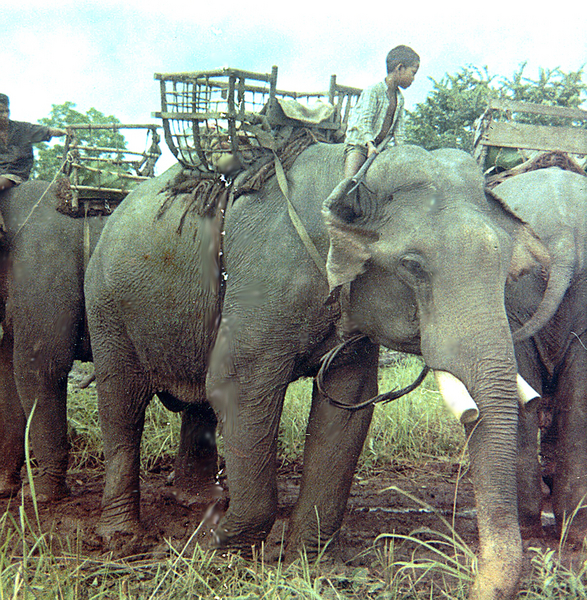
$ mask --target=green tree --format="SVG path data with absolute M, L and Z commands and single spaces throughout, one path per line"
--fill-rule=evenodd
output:
M 494 79 L 487 71 L 469 67 L 465 67 L 455 74 L 447 74 L 439 81 L 432 79 L 433 87 L 424 102 L 416 105 L 415 109 L 407 114 L 406 123 L 407 142 L 422 146 L 429 150 L 448 147 L 463 149 L 468 151 L 472 149 L 476 121 L 486 108 L 489 98 L 497 96 L 497 92 L 491 85 Z
M 424 102 L 416 105 L 415 109 L 407 114 L 406 127 L 408 141 L 431 150 L 443 147 L 459 148 L 469 152 L 473 151 L 473 145 L 476 122 L 485 110 L 490 97 L 576 108 L 580 106 L 584 100 L 587 92 L 587 83 L 583 82 L 583 69 L 573 72 L 566 73 L 558 68 L 552 70 L 540 69 L 538 79 L 534 80 L 524 75 L 526 64 L 522 64 L 510 79 L 498 78 L 489 74 L 486 68 L 465 67 L 455 74 L 447 74 L 439 81 L 432 80 L 433 88 Z M 569 124 L 558 122 L 555 118 L 521 114 L 515 118 L 521 122 L 551 125 Z
M 524 76 L 525 63 L 514 74 L 511 79 L 502 79 L 500 92 L 502 97 L 515 101 L 527 102 L 573 108 L 579 108 L 587 91 L 587 83 L 583 83 L 583 68 L 575 72 L 566 73 L 558 68 L 552 70 L 544 69 L 539 69 L 538 79 L 534 80 Z M 554 125 L 569 126 L 568 120 L 520 113 L 517 117 L 517 121 L 551 126 Z
M 74 103 L 68 101 L 59 105 L 52 105 L 50 116 L 39 121 L 40 124 L 52 127 L 65 128 L 70 125 L 91 125 L 120 124 L 119 120 L 112 115 L 106 116 L 95 108 L 91 108 L 84 114 L 76 110 Z M 63 164 L 65 143 L 62 137 L 59 142 L 51 145 L 46 143 L 38 144 L 37 149 L 37 157 L 32 175 L 37 178 L 51 181 Z M 106 148 L 126 149 L 126 141 L 124 136 L 118 131 L 111 129 L 100 129 L 90 130 L 82 129 L 75 132 L 77 141 L 88 146 Z M 91 156 L 100 157 L 103 153 L 96 150 Z

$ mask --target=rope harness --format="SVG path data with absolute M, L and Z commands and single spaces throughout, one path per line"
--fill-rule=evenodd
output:
M 333 406 L 350 411 L 355 411 L 363 409 L 378 403 L 386 403 L 400 398 L 416 389 L 424 380 L 430 369 L 426 364 L 420 374 L 413 383 L 404 388 L 381 394 L 363 402 L 356 404 L 350 404 L 332 398 L 325 390 L 325 379 L 329 369 L 332 367 L 333 363 L 342 351 L 353 345 L 368 339 L 367 335 L 361 334 L 355 334 L 339 344 L 322 357 L 321 362 L 321 366 L 315 378 L 317 389 Z

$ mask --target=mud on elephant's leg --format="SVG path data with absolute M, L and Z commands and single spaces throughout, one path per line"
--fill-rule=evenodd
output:
M 311 554 L 317 551 L 340 530 L 355 470 L 372 417 L 373 408 L 369 407 L 354 412 L 332 406 L 314 385 L 312 404 L 307 431 L 304 455 L 304 463 L 300 494 L 290 521 L 286 554 L 289 559 L 294 559 L 303 546 Z M 377 395 L 377 376 L 378 346 L 366 341 L 356 350 L 351 364 L 340 367 L 328 375 L 326 382 L 326 391 L 331 397 L 349 404 L 356 404 Z
M 222 350 L 213 355 L 207 381 L 207 395 L 219 418 L 224 444 L 227 480 L 230 499 L 229 507 L 214 532 L 214 544 L 218 547 L 230 546 L 248 552 L 267 537 L 277 517 L 277 502 L 276 461 L 278 432 L 284 397 L 293 367 L 293 360 L 287 361 L 286 352 L 254 353 L 236 359 Z
M 14 372 L 12 356 L 13 348 L 12 339 L 5 334 L 0 343 L 0 498 L 9 496 L 18 492 L 21 486 L 20 470 L 24 463 L 24 440 L 26 421 L 17 391 L 14 379 Z
M 207 503 L 211 500 L 219 497 L 222 491 L 216 480 L 218 469 L 218 455 L 216 443 L 216 432 L 217 418 L 211 406 L 205 401 L 191 405 L 182 412 L 182 421 L 179 446 L 174 469 L 174 493 L 178 501 L 187 504 L 202 502 Z
M 557 430 L 554 454 L 554 470 L 552 494 L 553 506 L 558 530 L 561 532 L 565 523 L 570 523 L 567 532 L 567 540 L 581 544 L 587 532 L 587 382 L 584 377 L 587 370 L 587 354 L 584 350 L 587 336 L 583 340 L 575 339 L 568 350 L 566 360 L 559 374 L 554 400 L 555 413 L 553 427 Z

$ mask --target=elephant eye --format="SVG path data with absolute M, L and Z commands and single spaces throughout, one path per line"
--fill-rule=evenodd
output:
M 400 265 L 403 270 L 407 271 L 410 275 L 419 279 L 426 279 L 426 272 L 422 264 L 421 260 L 417 257 L 412 255 L 408 255 L 401 258 L 399 262 Z

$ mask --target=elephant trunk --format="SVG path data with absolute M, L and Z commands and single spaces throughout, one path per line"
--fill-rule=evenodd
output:
M 519 398 L 517 369 L 512 340 L 503 300 L 503 293 L 496 289 L 491 295 L 487 285 L 483 290 L 496 301 L 491 305 L 480 302 L 475 305 L 451 294 L 451 311 L 437 304 L 430 319 L 425 321 L 421 330 L 422 354 L 427 364 L 433 369 L 447 371 L 461 381 L 478 408 L 480 418 L 466 425 L 472 473 L 476 499 L 480 547 L 479 571 L 471 598 L 482 599 L 513 598 L 521 570 L 522 560 L 522 549 L 518 518 L 516 461 L 517 453 L 517 427 Z
M 499 361 L 480 363 L 476 379 L 470 383 L 472 395 L 479 407 L 480 417 L 476 422 L 466 425 L 471 466 L 477 507 L 480 550 L 480 561 L 479 572 L 474 588 L 473 598 L 509 598 L 513 596 L 521 572 L 522 550 L 518 518 L 516 468 L 517 448 L 516 436 L 518 415 L 518 389 L 514 361 Z

